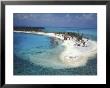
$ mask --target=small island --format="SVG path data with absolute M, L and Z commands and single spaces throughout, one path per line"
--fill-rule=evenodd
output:
M 59 46 L 64 46 L 65 49 L 64 50 L 61 54 L 59 60 L 60 58 L 61 64 L 62 62 L 65 66 L 67 68 L 74 67 L 72 68 L 76 67 L 85 66 L 87 62 L 90 58 L 90 57 L 94 57 L 96 54 L 97 49 L 96 46 L 96 42 L 87 38 L 85 38 L 83 33 L 69 32 L 59 32 L 51 33 L 45 32 L 42 30 L 46 28 L 42 27 L 37 27 L 33 28 L 23 27 L 18 28 L 20 27 L 14 27 L 14 32 L 24 33 L 28 33 L 33 34 L 47 36 L 52 37 L 58 39 L 58 42 Z M 34 59 L 33 62 L 34 64 Z

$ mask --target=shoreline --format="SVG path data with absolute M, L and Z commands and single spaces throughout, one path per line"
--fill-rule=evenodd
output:
M 88 60 L 92 59 L 90 58 L 95 56 L 97 52 L 96 53 L 97 49 L 97 45 L 95 41 L 89 40 L 88 42 L 88 46 L 86 47 L 78 46 L 74 46 L 75 42 L 74 38 L 73 40 L 67 40 L 62 42 L 64 43 L 60 44 L 65 47 L 65 49 L 62 53 L 61 51 L 60 59 L 61 63 L 65 65 L 65 67 L 70 68 L 71 67 L 75 68 L 76 67 L 85 66 L 88 61 Z M 55 33 L 50 33 L 36 32 L 32 32 L 18 31 L 13 31 L 16 32 L 26 33 L 33 34 L 38 34 L 51 37 L 57 38 L 63 40 L 63 37 L 58 35 L 53 34 Z

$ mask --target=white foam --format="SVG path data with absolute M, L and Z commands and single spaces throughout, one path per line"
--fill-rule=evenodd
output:
M 61 57 L 60 60 L 68 67 L 78 67 L 86 65 L 87 61 L 91 59 L 92 59 L 92 56 L 93 58 L 96 54 L 96 50 L 97 50 L 96 46 L 96 42 L 92 41 L 89 42 L 89 46 L 87 47 L 80 47 L 82 46 L 76 47 L 72 45 L 74 44 L 70 41 L 72 40 L 68 41 L 67 40 L 65 44 L 64 42 L 64 44 L 66 48 L 65 49 L 60 56 Z

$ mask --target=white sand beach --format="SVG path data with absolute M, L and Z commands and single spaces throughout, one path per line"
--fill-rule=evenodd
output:
M 64 49 L 61 53 L 59 59 L 60 63 L 62 63 L 66 68 L 70 68 L 70 67 L 74 68 L 76 67 L 85 66 L 88 61 L 88 60 L 93 59 L 90 57 L 94 57 L 96 55 L 97 51 L 97 45 L 96 41 L 90 40 L 86 41 L 88 39 L 83 38 L 84 41 L 85 39 L 86 43 L 87 46 L 83 47 L 84 46 L 76 46 L 75 43 L 76 43 L 75 38 L 68 40 L 64 40 L 63 36 L 61 34 L 59 35 L 58 33 L 58 35 L 54 33 L 50 33 L 38 32 L 27 32 L 19 31 L 15 31 L 13 32 L 18 32 L 29 33 L 43 35 L 51 37 L 54 37 L 59 39 L 64 42 L 60 43 L 60 46 L 64 46 Z M 33 61 L 34 64 L 36 59 Z

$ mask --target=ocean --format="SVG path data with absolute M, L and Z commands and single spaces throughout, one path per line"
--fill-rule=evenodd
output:
M 75 68 L 66 68 L 62 65 L 58 59 L 61 52 L 63 51 L 64 47 L 59 48 L 58 46 L 59 46 L 57 39 L 51 37 L 40 35 L 34 34 L 18 33 L 14 32 L 13 41 L 14 39 L 14 53 L 13 51 L 14 60 L 13 65 L 14 63 L 14 70 L 13 74 L 16 75 L 97 75 L 97 54 L 94 58 L 94 59 L 89 60 L 87 64 L 84 66 L 79 67 Z M 46 32 L 76 32 L 83 33 L 85 37 L 89 37 L 89 39 L 97 41 L 97 31 L 96 29 L 88 28 L 84 29 L 78 28 L 77 29 L 73 28 L 47 28 L 43 30 Z M 51 51 L 54 50 L 54 52 Z

